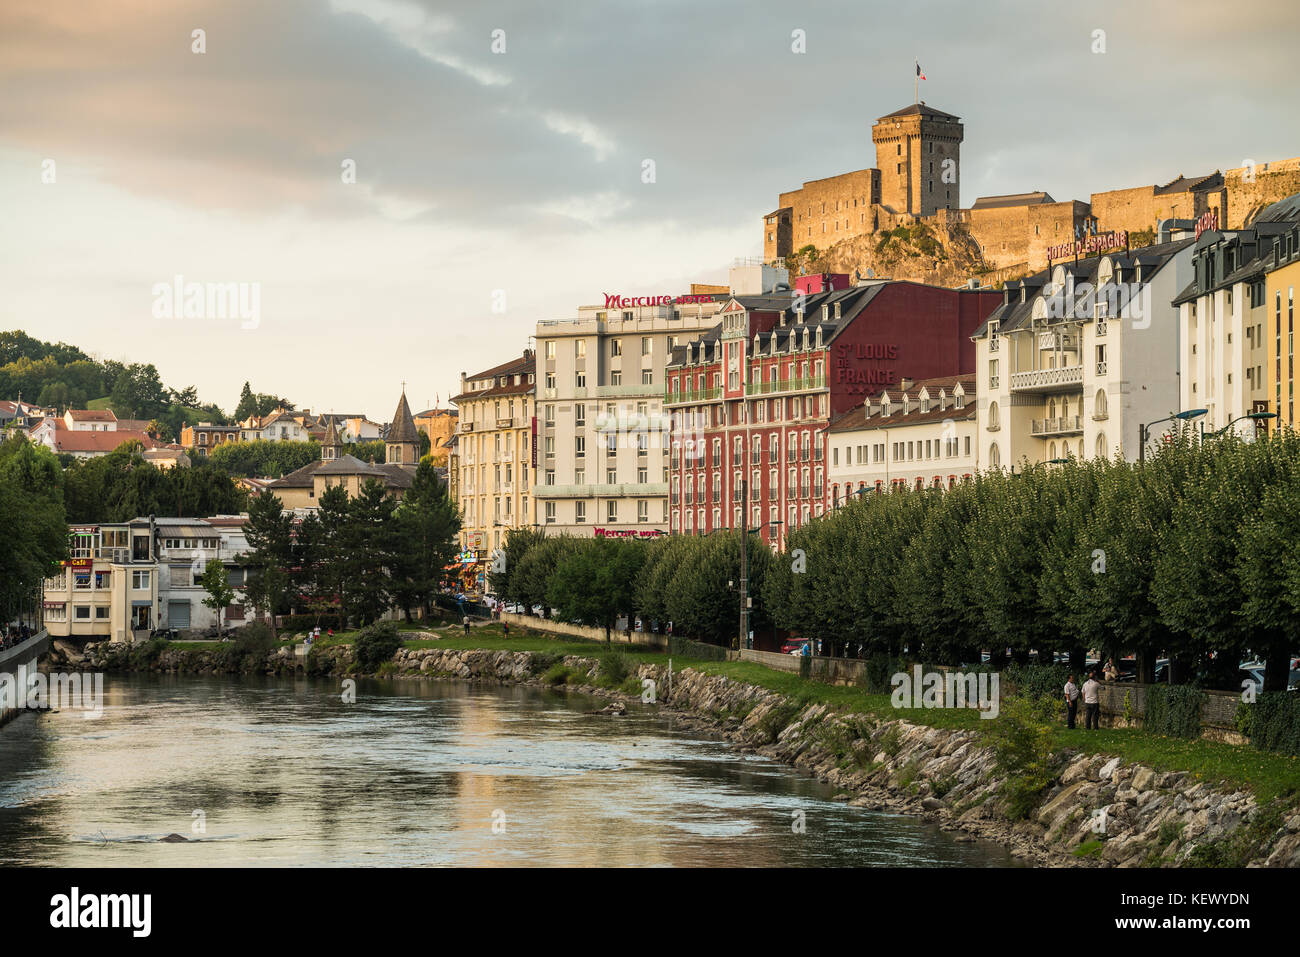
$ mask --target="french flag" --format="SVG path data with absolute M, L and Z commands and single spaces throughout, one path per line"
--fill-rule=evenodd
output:
M 915 61 L 916 65 L 916 76 L 921 80 L 927 79 L 919 65 L 919 62 Z

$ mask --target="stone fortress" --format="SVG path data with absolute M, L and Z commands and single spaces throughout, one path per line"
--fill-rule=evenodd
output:
M 1091 194 L 1090 201 L 1058 201 L 1044 191 L 978 198 L 968 209 L 960 204 L 960 149 L 964 131 L 960 118 L 919 102 L 879 118 L 871 131 L 876 150 L 876 167 L 803 183 L 802 188 L 780 194 L 778 208 L 764 217 L 764 261 L 784 259 L 811 245 L 822 258 L 837 244 L 920 224 L 931 227 L 945 249 L 959 239 L 976 272 L 1021 275 L 1047 267 L 1050 258 L 1062 259 L 1060 247 L 1092 234 L 1127 233 L 1133 246 L 1153 243 L 1161 220 L 1195 220 L 1209 213 L 1223 230 L 1246 227 L 1264 206 L 1300 191 L 1300 158 L 1246 166 L 1192 177 L 1180 175 L 1165 185 L 1147 185 Z M 929 271 L 914 265 L 895 269 L 893 278 L 918 278 Z M 855 251 L 832 257 L 837 262 L 869 260 Z

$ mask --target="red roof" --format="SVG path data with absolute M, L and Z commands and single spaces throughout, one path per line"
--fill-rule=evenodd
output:
M 91 452 L 109 453 L 122 444 L 133 440 L 141 442 L 146 449 L 152 449 L 158 444 L 144 432 L 128 431 L 76 431 L 64 429 L 54 431 L 53 440 L 55 451 L 64 453 Z
M 73 420 L 91 422 L 102 422 L 117 421 L 115 414 L 110 410 L 68 410 L 67 413 Z

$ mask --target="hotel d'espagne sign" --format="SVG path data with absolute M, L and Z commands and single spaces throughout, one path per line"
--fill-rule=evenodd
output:
M 1115 230 L 1107 233 L 1093 234 L 1077 241 L 1064 243 L 1048 247 L 1046 254 L 1048 261 L 1057 261 L 1079 255 L 1097 253 L 1127 246 L 1129 233 L 1125 230 Z

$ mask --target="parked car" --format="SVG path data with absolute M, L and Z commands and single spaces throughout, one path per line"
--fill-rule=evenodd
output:
M 782 644 L 780 653 L 798 656 L 804 654 L 804 646 L 808 644 L 809 639 L 800 638 L 796 639 L 789 639 Z

